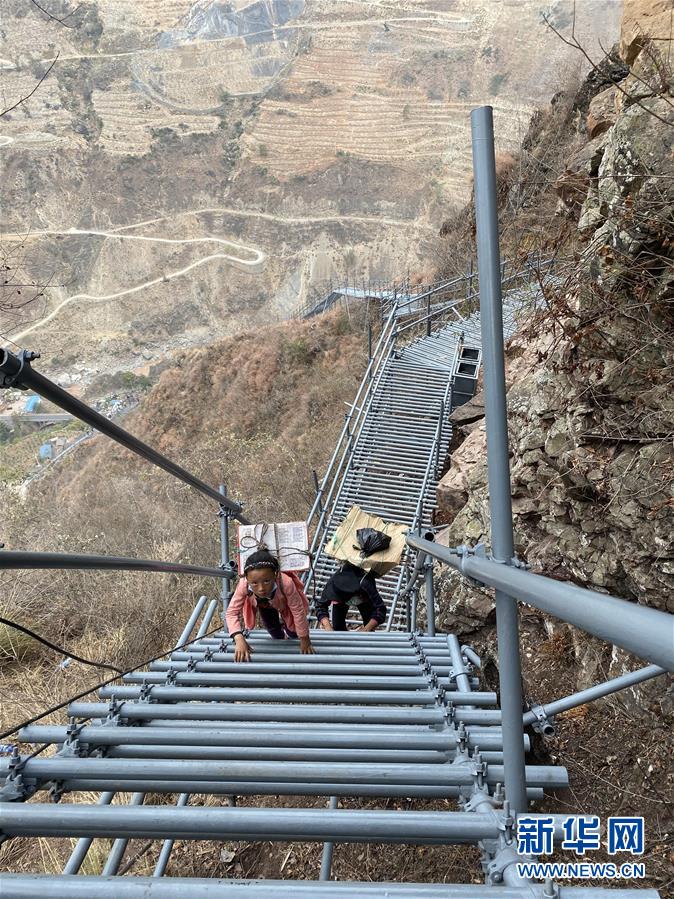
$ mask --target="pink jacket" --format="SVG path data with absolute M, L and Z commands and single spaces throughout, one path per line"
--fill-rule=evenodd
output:
M 309 635 L 309 626 L 307 618 L 308 602 L 304 593 L 299 590 L 291 576 L 281 572 L 276 592 L 269 605 L 277 610 L 287 628 L 297 633 L 300 638 Z M 226 614 L 226 621 L 229 633 L 241 630 L 242 624 L 249 630 L 255 627 L 257 604 L 255 596 L 248 592 L 248 581 L 242 576 L 229 603 Z

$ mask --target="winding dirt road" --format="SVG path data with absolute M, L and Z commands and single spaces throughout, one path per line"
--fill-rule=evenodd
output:
M 121 234 L 115 231 L 96 231 L 71 228 L 67 230 L 46 230 L 34 232 L 28 235 L 4 235 L 3 239 L 17 239 L 24 240 L 43 235 L 86 235 L 122 240 L 130 240 L 169 244 L 188 244 L 205 243 L 218 244 L 244 252 L 253 257 L 248 259 L 228 253 L 213 253 L 199 259 L 176 271 L 168 272 L 127 289 L 104 295 L 97 295 L 86 293 L 77 293 L 64 299 L 44 317 L 21 331 L 12 335 L 12 340 L 18 341 L 51 321 L 68 305 L 77 300 L 86 300 L 92 303 L 105 302 L 137 293 L 151 286 L 183 276 L 192 270 L 213 260 L 223 260 L 241 270 L 256 274 L 262 271 L 267 258 L 265 253 L 257 249 L 214 237 L 208 237 L 185 239 L 175 239 Z
M 52 321 L 68 305 L 79 300 L 85 300 L 92 304 L 105 302 L 132 295 L 155 285 L 168 282 L 214 260 L 223 260 L 240 270 L 254 275 L 263 272 L 268 256 L 260 249 L 217 237 L 203 237 L 182 239 L 120 233 L 191 215 L 210 213 L 261 219 L 290 224 L 320 224 L 332 222 L 351 222 L 409 228 L 413 223 L 408 220 L 374 216 L 345 215 L 289 216 L 231 207 L 206 207 L 146 220 L 105 230 L 93 230 L 72 228 L 64 230 L 48 229 L 19 234 L 15 233 L 1 235 L 4 241 L 20 240 L 24 241 L 43 236 L 86 236 L 174 245 L 187 244 L 215 244 L 234 252 L 215 252 L 200 258 L 180 269 L 162 274 L 126 289 L 107 294 L 76 293 L 62 300 L 44 317 L 12 336 L 12 340 L 18 341 Z M 433 226 L 414 223 L 414 227 L 435 233 Z

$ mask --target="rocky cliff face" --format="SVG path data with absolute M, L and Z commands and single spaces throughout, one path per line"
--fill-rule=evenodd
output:
M 672 398 L 674 383 L 674 192 L 672 76 L 666 47 L 649 40 L 644 4 L 629 3 L 621 43 L 623 59 L 609 63 L 616 85 L 590 78 L 577 99 L 561 152 L 566 162 L 556 182 L 559 217 L 569 225 L 566 244 L 560 247 L 559 283 L 546 289 L 547 311 L 533 316 L 509 347 L 507 369 L 514 530 L 517 552 L 534 570 L 674 613 L 674 405 Z M 568 812 L 570 806 L 606 818 L 622 808 L 623 813 L 643 815 L 650 836 L 647 881 L 664 896 L 671 895 L 672 757 L 673 713 L 667 676 L 559 716 L 557 736 L 532 739 L 540 756 L 569 767 L 571 795 L 545 798 L 546 812 Z M 523 681 L 526 703 L 548 702 L 646 664 L 621 651 L 560 622 L 520 606 Z M 478 403 L 471 413 L 459 409 L 457 429 L 470 432 L 456 453 L 438 495 L 450 525 L 441 539 L 448 544 L 490 542 L 484 423 Z M 482 651 L 486 684 L 498 689 L 492 592 L 476 589 L 447 569 L 435 573 L 441 624 L 468 637 Z M 657 13 L 657 36 L 669 36 L 672 2 L 649 4 Z M 536 198 L 554 210 L 554 196 Z
M 671 68 L 661 44 L 649 38 L 649 26 L 659 34 L 665 17 L 669 23 L 671 3 L 650 3 L 653 16 L 644 16 L 644 4 L 629 3 L 620 48 L 630 72 L 618 84 L 598 93 L 577 129 L 586 135 L 578 148 L 579 134 L 569 137 L 576 149 L 558 183 L 562 213 L 577 221 L 577 250 L 571 267 L 563 269 L 563 282 L 548 291 L 550 310 L 536 316 L 511 349 L 509 405 L 514 526 L 518 553 L 537 570 L 674 613 L 674 457 L 672 446 L 674 431 L 674 276 L 673 261 L 674 163 L 671 150 L 674 121 Z M 474 423 L 472 432 L 460 450 L 439 492 L 451 523 L 443 539 L 451 545 L 489 537 L 489 520 L 483 430 Z M 462 631 L 480 627 L 491 614 L 491 598 L 445 573 L 440 579 L 448 623 Z M 457 514 L 455 506 L 469 496 Z

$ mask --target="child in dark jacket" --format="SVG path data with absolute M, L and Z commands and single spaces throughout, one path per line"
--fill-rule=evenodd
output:
M 316 614 L 319 626 L 325 630 L 345 631 L 347 614 L 350 606 L 357 606 L 363 621 L 362 631 L 373 631 L 386 620 L 386 606 L 376 587 L 374 576 L 360 568 L 347 562 L 326 583 L 319 601 L 316 605 Z M 330 618 L 330 608 L 332 612 L 332 622 Z

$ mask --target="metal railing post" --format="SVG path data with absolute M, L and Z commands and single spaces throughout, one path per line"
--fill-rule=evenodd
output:
M 321 500 L 322 490 L 318 475 L 315 469 L 312 469 L 312 475 L 315 489 L 316 493 L 317 507 L 319 515 L 323 515 L 323 505 Z
M 418 592 L 416 588 L 413 588 L 411 592 L 411 600 L 410 623 L 410 630 L 413 634 L 417 629 L 417 618 L 418 596 Z
M 488 467 L 492 551 L 496 560 L 509 565 L 514 554 L 509 460 L 502 315 L 501 272 L 498 225 L 496 179 L 492 107 L 485 106 L 472 111 L 471 117 L 481 324 L 482 323 Z M 523 730 L 523 705 L 517 604 L 511 596 L 497 590 L 495 595 L 502 713 L 506 796 L 515 812 L 524 812 L 527 808 Z
M 229 528 L 229 520 L 230 514 L 228 508 L 223 504 L 220 509 L 220 534 L 221 556 L 221 564 L 223 567 L 229 565 L 230 555 Z M 223 580 L 220 596 L 222 603 L 223 616 L 226 611 L 232 593 L 229 580 Z M 219 489 L 221 494 L 226 498 L 227 492 L 226 485 L 220 484 Z
M 324 842 L 322 857 L 320 875 L 319 879 L 322 881 L 329 881 L 331 877 L 331 872 L 334 844 L 332 841 Z M 330 796 L 329 808 L 335 811 L 338 807 L 338 796 Z
M 436 636 L 435 625 L 435 604 L 433 574 L 433 561 L 431 556 L 426 554 L 424 568 L 425 584 L 427 625 L 426 630 L 427 635 L 432 636 Z

